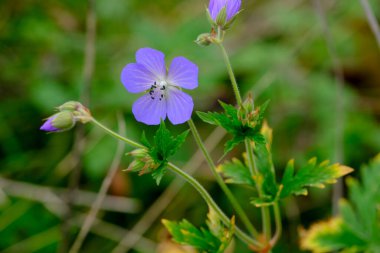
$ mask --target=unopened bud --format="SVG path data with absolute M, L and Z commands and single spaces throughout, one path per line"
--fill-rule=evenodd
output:
M 82 107 L 81 103 L 74 101 L 71 101 L 67 102 L 58 107 L 58 110 L 61 111 L 72 111 L 70 112 L 76 111 L 81 105 Z
M 40 130 L 46 131 L 49 132 L 61 132 L 69 130 L 74 127 L 76 122 L 73 113 L 68 111 L 63 111 L 56 114 L 55 114 L 47 119 L 45 123 L 41 126 Z
M 207 46 L 211 44 L 212 43 L 212 39 L 210 34 L 208 33 L 202 33 L 204 34 L 200 34 L 195 41 L 195 43 L 196 43 L 201 46 Z
M 254 111 L 254 103 L 252 93 L 249 93 L 248 96 L 240 106 L 239 105 L 238 112 L 238 116 L 239 120 L 244 124 L 242 125 L 250 124 L 252 121 L 255 115 Z

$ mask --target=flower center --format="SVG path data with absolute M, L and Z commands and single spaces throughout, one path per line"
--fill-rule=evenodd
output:
M 152 100 L 157 99 L 160 101 L 164 99 L 166 96 L 168 85 L 168 84 L 166 81 L 162 80 L 157 82 L 153 82 L 155 83 L 150 87 L 149 92 L 149 94 Z

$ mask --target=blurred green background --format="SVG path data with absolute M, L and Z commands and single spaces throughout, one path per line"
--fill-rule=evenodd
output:
M 65 252 L 74 239 L 81 221 L 71 219 L 87 212 L 114 158 L 117 142 L 93 126 L 86 126 L 82 134 L 77 134 L 76 130 L 60 134 L 47 134 L 39 130 L 42 120 L 52 114 L 55 107 L 69 100 L 78 100 L 83 92 L 83 74 L 86 38 L 87 1 L 26 0 L 22 1 L 1 0 L 0 5 L 0 247 L 0 252 Z M 343 125 L 343 163 L 356 169 L 380 151 L 380 51 L 358 0 L 322 1 L 335 52 L 343 70 L 344 92 L 336 93 L 336 69 L 327 47 L 325 34 L 313 2 L 298 0 L 243 0 L 243 11 L 227 35 L 225 41 L 242 93 L 253 92 L 257 104 L 271 100 L 267 116 L 269 125 L 274 129 L 273 154 L 275 165 L 280 175 L 287 161 L 293 158 L 300 164 L 312 157 L 334 160 L 337 120 Z M 204 11 L 207 1 L 171 0 L 110 0 L 106 1 L 96 0 L 95 4 L 96 22 L 96 56 L 89 96 L 89 107 L 96 118 L 117 131 L 117 112 L 121 113 L 126 123 L 126 135 L 138 141 L 143 129 L 151 136 L 156 127 L 143 125 L 135 121 L 131 112 L 131 105 L 138 95 L 128 93 L 119 80 L 121 68 L 134 60 L 135 51 L 141 47 L 152 47 L 164 52 L 168 60 L 181 54 L 194 62 L 200 67 L 199 88 L 189 92 L 194 97 L 196 111 L 220 110 L 217 100 L 234 103 L 227 73 L 218 49 L 213 46 L 201 48 L 193 42 L 198 34 L 210 31 Z M 158 188 L 151 177 L 122 172 L 132 159 L 123 155 L 118 173 L 112 183 L 109 193 L 122 199 L 109 199 L 109 206 L 104 206 L 97 217 L 104 222 L 88 235 L 80 252 L 111 252 L 126 232 L 134 226 L 175 177 L 169 173 Z M 203 225 L 208 207 L 190 186 L 185 185 L 144 234 L 144 238 L 129 252 L 176 252 L 168 242 L 169 238 L 159 219 L 178 220 L 185 217 L 196 225 Z M 308 197 L 287 200 L 283 206 L 285 232 L 275 252 L 298 252 L 298 228 L 330 216 L 332 211 L 331 189 L 311 191 Z M 206 164 L 202 164 L 195 175 L 210 192 L 229 215 L 234 214 L 219 188 L 214 182 Z M 79 169 L 80 173 L 79 187 L 82 191 L 74 194 L 77 201 L 70 205 L 71 212 L 67 212 L 66 200 L 71 199 L 65 190 L 71 184 L 73 171 Z M 186 144 L 173 159 L 176 164 L 184 166 L 197 148 L 190 135 Z M 246 208 L 250 208 L 250 217 L 259 226 L 258 212 L 249 204 L 250 192 L 240 188 L 232 188 Z M 202 136 L 206 139 L 215 128 L 203 123 L 193 114 Z M 215 161 L 222 157 L 223 147 L 223 141 L 212 151 Z M 378 0 L 371 0 L 371 5 L 376 15 L 380 18 L 380 6 Z M 339 114 L 335 113 L 336 101 L 344 101 L 343 111 Z M 84 138 L 84 148 L 78 155 L 78 135 Z M 236 241 L 234 252 L 250 252 Z M 187 128 L 186 124 L 174 127 L 168 124 L 175 133 Z M 240 150 L 235 150 L 231 156 L 240 154 Z M 117 208 L 121 201 L 126 205 Z

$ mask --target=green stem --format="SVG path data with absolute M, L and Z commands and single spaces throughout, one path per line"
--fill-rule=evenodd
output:
M 213 208 L 218 215 L 220 220 L 227 226 L 231 225 L 229 219 L 217 205 L 212 198 L 199 182 L 173 164 L 169 162 L 168 166 L 171 170 L 182 177 L 191 185 L 196 189 L 208 205 Z M 96 120 L 96 119 L 92 118 L 92 122 L 104 130 L 109 134 L 117 139 L 121 140 L 134 147 L 139 148 L 146 148 L 142 145 L 125 137 L 122 136 L 111 130 Z M 263 245 L 256 240 L 245 234 L 242 230 L 235 226 L 235 233 L 238 238 L 243 242 L 249 245 L 260 247 Z
M 219 43 L 215 43 L 218 45 L 222 52 L 224 61 L 227 68 L 228 73 L 232 84 L 232 86 L 236 99 L 238 105 L 241 105 L 242 101 L 238 86 L 233 70 L 227 53 L 222 43 L 220 41 Z
M 239 90 L 237 82 L 230 62 L 229 57 L 221 41 L 216 43 L 219 47 L 221 49 L 222 53 L 226 66 L 231 82 L 233 90 L 235 94 L 236 100 L 238 105 L 242 104 L 242 99 Z M 271 230 L 270 213 L 268 207 L 263 207 L 261 208 L 263 223 L 263 232 L 265 236 L 266 240 L 270 240 L 271 234 Z M 249 156 L 249 166 L 250 172 L 252 176 L 259 176 L 259 172 L 254 163 L 253 151 L 248 139 L 245 142 L 248 158 Z M 257 186 L 260 199 L 263 196 L 260 185 Z
M 198 146 L 202 152 L 215 178 L 217 182 L 225 194 L 232 205 L 232 206 L 250 233 L 258 238 L 259 234 L 250 221 L 248 217 L 241 206 L 225 183 L 220 175 L 217 171 L 216 167 L 209 153 L 203 143 L 195 125 L 191 118 L 188 123 L 193 134 L 195 140 Z
M 219 218 L 226 226 L 230 226 L 231 225 L 230 220 L 217 205 L 209 194 L 198 181 L 171 163 L 169 163 L 168 166 L 171 170 L 183 178 L 198 191 L 198 192 L 210 207 L 214 209 L 214 211 L 218 214 Z M 235 233 L 238 238 L 246 244 L 261 247 L 261 243 L 247 235 L 243 231 L 236 227 L 235 229 Z
M 137 148 L 146 148 L 146 147 L 136 142 L 122 136 L 111 130 L 96 120 L 97 119 L 91 118 L 92 122 L 96 124 L 96 125 L 104 130 L 109 134 L 114 137 L 125 142 L 130 145 Z
M 270 240 L 271 234 L 271 225 L 269 208 L 267 207 L 261 207 L 261 211 L 263 222 L 263 233 L 266 239 L 266 240 Z M 250 143 L 250 140 L 246 139 L 245 142 L 246 152 L 247 150 L 248 163 L 251 175 L 256 177 L 260 174 L 255 164 L 254 156 L 252 147 Z M 259 196 L 260 197 L 264 196 L 263 195 L 261 187 L 262 186 L 258 184 L 257 180 L 257 185 L 256 185 Z
M 275 234 L 270 243 L 272 247 L 277 243 L 281 235 L 282 231 L 282 227 L 281 216 L 280 209 L 278 203 L 279 202 L 275 202 L 274 206 L 273 204 L 274 214 L 275 220 L 276 230 Z

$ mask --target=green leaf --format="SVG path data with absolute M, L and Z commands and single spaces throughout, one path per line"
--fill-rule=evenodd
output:
M 154 145 L 150 148 L 150 153 L 152 157 L 156 162 L 160 164 L 167 161 L 168 158 L 176 153 L 177 150 L 181 147 L 185 140 L 188 134 L 189 130 L 187 130 L 181 134 L 176 137 L 172 136 L 170 132 L 166 127 L 164 122 L 161 120 L 161 124 L 154 137 Z
M 311 226 L 308 231 L 304 230 L 301 230 L 301 249 L 305 250 L 309 250 L 320 253 L 337 251 L 343 249 L 353 249 L 355 250 L 350 252 L 364 252 L 365 246 L 365 242 L 348 228 L 344 223 L 341 218 L 334 218 L 327 221 L 317 223 Z
M 175 154 L 185 141 L 188 134 L 190 130 L 187 130 L 179 135 L 174 137 L 166 127 L 164 122 L 162 120 L 160 126 L 157 130 L 153 139 L 153 144 L 150 144 L 146 137 L 144 131 L 142 135 L 141 140 L 146 149 L 138 149 L 128 153 L 136 158 L 130 165 L 127 170 L 135 171 L 139 172 L 140 175 L 148 173 L 152 173 L 152 176 L 155 180 L 158 185 L 166 172 L 166 166 L 168 162 L 169 157 Z
M 239 118 L 239 113 L 238 109 L 231 105 L 219 101 L 224 111 L 223 113 L 208 112 L 208 113 L 201 112 L 197 112 L 198 116 L 205 122 L 213 125 L 217 125 L 222 127 L 229 133 L 234 137 L 225 144 L 224 155 L 228 153 L 235 147 L 239 144 L 245 142 L 243 141 L 247 138 L 255 142 L 255 136 L 260 132 L 263 122 L 264 117 L 264 113 L 268 105 L 268 101 L 254 111 L 248 112 L 243 123 L 241 118 Z
M 146 147 L 150 148 L 151 146 L 151 145 L 146 137 L 145 130 L 144 132 L 143 130 L 142 135 L 140 139 L 141 143 Z
M 173 237 L 173 240 L 178 243 L 192 246 L 196 248 L 201 252 L 216 253 L 223 253 L 226 249 L 230 243 L 233 237 L 235 228 L 235 221 L 234 216 L 231 220 L 229 228 L 226 228 L 218 217 L 215 211 L 211 208 L 209 208 L 208 218 L 207 222 L 208 229 L 202 228 L 198 229 L 186 220 L 182 220 L 181 222 L 174 222 L 166 220 L 162 221 Z
M 230 222 L 230 227 L 228 228 L 225 227 L 219 218 L 217 214 L 213 208 L 209 208 L 209 211 L 207 216 L 208 218 L 207 222 L 206 222 L 209 229 L 212 234 L 220 240 L 220 245 L 218 249 L 217 253 L 223 253 L 229 245 L 233 237 L 235 229 L 235 219 L 233 216 Z
M 278 194 L 278 187 L 276 183 L 275 174 L 271 153 L 269 152 L 267 143 L 265 137 L 259 133 L 254 136 L 254 148 L 253 148 L 255 156 L 254 157 L 256 167 L 260 174 L 261 178 L 256 181 L 267 199 L 266 202 L 274 199 Z
M 222 244 L 218 237 L 212 234 L 212 232 L 203 228 L 199 229 L 194 226 L 186 220 L 182 220 L 181 222 L 174 222 L 166 220 L 162 220 L 163 223 L 173 237 L 174 241 L 180 244 L 193 246 L 203 252 L 213 253 L 217 253 L 219 249 Z
M 337 178 L 341 177 L 353 171 L 353 169 L 339 164 L 331 164 L 327 161 L 317 164 L 316 158 L 312 158 L 314 159 L 309 160 L 307 164 L 296 172 L 295 173 L 294 162 L 293 160 L 289 161 L 284 173 L 281 184 L 282 184 L 283 188 L 280 195 L 281 198 L 284 198 L 292 194 L 299 195 L 307 195 L 307 191 L 306 187 L 313 187 L 324 188 L 324 184 L 330 184 L 335 183 Z
M 223 174 L 226 179 L 226 183 L 236 184 L 247 185 L 255 187 L 255 182 L 251 176 L 248 167 L 239 160 L 233 157 L 232 161 L 228 161 L 223 164 L 218 166 L 217 170 Z
M 342 250 L 346 252 L 380 252 L 380 216 L 379 212 L 380 196 L 380 154 L 367 166 L 361 168 L 361 184 L 358 180 L 351 178 L 347 178 L 347 185 L 349 189 L 349 200 L 341 200 L 340 205 L 341 216 L 333 219 L 327 222 L 317 223 L 307 230 L 303 230 L 301 234 L 301 245 L 303 249 L 315 252 L 328 252 Z

